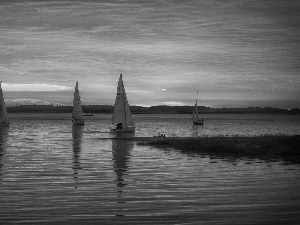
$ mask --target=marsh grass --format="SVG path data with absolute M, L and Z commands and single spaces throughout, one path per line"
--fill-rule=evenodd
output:
M 186 151 L 202 153 L 215 154 L 219 153 L 220 154 L 247 156 L 291 156 L 300 157 L 300 135 L 288 136 L 290 135 L 263 135 L 261 136 L 246 137 L 242 136 L 234 136 L 230 137 L 226 136 L 201 137 L 179 138 L 168 138 L 149 142 L 144 144 L 148 145 L 152 145 L 164 147 L 169 147 Z

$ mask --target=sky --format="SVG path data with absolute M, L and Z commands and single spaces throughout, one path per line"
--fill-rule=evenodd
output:
M 259 107 L 300 108 L 300 0 L 141 0 L 83 0 L 64 1 L 22 0 L 16 1 L 0 0 L 0 77 L 6 105 L 25 104 L 60 104 L 71 105 L 76 81 L 78 81 L 82 104 L 114 104 L 119 75 L 122 71 L 125 88 L 130 105 L 150 106 L 155 105 L 193 105 L 198 98 L 198 105 L 210 107 Z

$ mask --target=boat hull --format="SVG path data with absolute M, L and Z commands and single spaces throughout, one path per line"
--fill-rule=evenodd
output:
M 194 120 L 193 125 L 203 125 L 205 123 L 201 121 L 195 121 Z
M 84 120 L 73 120 L 72 123 L 73 121 L 73 125 L 84 125 Z
M 123 127 L 121 128 L 110 128 L 110 132 L 115 133 L 124 133 L 135 132 L 135 127 Z
M 9 127 L 9 122 L 2 122 L 1 124 L 0 122 L 0 127 Z

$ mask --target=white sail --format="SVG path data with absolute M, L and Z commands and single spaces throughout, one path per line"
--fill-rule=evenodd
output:
M 131 112 L 129 106 L 128 100 L 127 99 L 125 90 L 122 78 L 122 74 L 120 74 L 120 77 L 118 83 L 116 100 L 115 101 L 113 114 L 112 119 L 112 123 L 115 124 L 122 123 L 122 126 L 125 127 L 130 126 L 134 126 L 134 122 L 132 118 Z
M 125 90 L 123 86 L 122 75 L 121 73 L 120 76 L 118 83 L 116 100 L 115 101 L 113 113 L 112 122 L 113 124 L 120 123 L 124 123 L 125 125 L 126 121 L 125 111 L 124 109 L 125 103 L 124 94 Z
M 1 84 L 1 81 L 0 84 L 0 124 L 7 124 L 8 126 L 9 122 L 9 121 L 6 108 L 4 100 L 3 95 Z
M 83 121 L 84 119 L 82 109 L 80 97 L 79 93 L 78 84 L 78 80 L 76 83 L 74 94 L 73 105 L 72 118 L 76 120 L 81 120 Z
M 127 101 L 126 92 L 125 95 L 125 114 L 126 122 L 127 126 L 134 126 L 134 123 L 131 113 L 129 106 L 128 99 Z

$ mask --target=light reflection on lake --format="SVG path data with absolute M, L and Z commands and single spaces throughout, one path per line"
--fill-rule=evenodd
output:
M 11 127 L 0 131 L 0 224 L 12 223 L 31 224 L 51 223 L 90 224 L 176 224 L 297 224 L 300 211 L 300 196 L 299 165 L 277 160 L 268 161 L 250 158 L 218 157 L 210 155 L 188 154 L 178 150 L 137 145 L 135 142 L 115 139 L 116 135 L 107 132 L 110 121 L 110 115 L 97 115 L 93 118 L 89 118 L 84 126 L 72 126 L 69 115 L 11 115 Z M 196 128 L 190 125 L 190 119 L 185 115 L 166 116 L 148 115 L 137 115 L 136 119 L 137 131 L 135 136 L 150 136 L 163 129 L 168 133 L 174 133 L 191 135 L 197 131 L 199 135 L 212 130 L 222 123 L 226 124 L 227 128 L 237 128 L 240 122 L 245 134 L 254 123 L 259 124 L 259 133 L 264 130 L 259 121 L 263 121 L 265 127 L 280 127 L 275 123 L 285 124 L 281 131 L 296 132 L 298 119 L 294 117 L 285 117 L 270 121 L 252 117 L 242 118 L 224 117 L 224 121 L 217 118 L 207 118 L 207 124 L 203 127 Z
M 120 212 L 115 216 L 124 216 L 125 213 L 123 212 L 126 207 L 126 201 L 124 197 L 123 196 L 123 192 L 126 192 L 126 186 L 128 181 L 126 179 L 128 171 L 129 161 L 130 163 L 131 152 L 133 149 L 134 144 L 133 142 L 129 142 L 124 140 L 112 139 L 112 155 L 113 165 L 114 171 L 116 175 L 116 180 L 115 178 L 116 185 L 117 201 L 118 205 L 116 207 L 120 209 Z M 117 137 L 124 137 L 133 136 L 135 135 L 129 134 L 118 134 Z
M 5 157 L 6 149 L 7 139 L 8 137 L 9 127 L 4 127 L 0 128 L 0 182 L 1 184 L 2 177 L 3 171 L 2 173 L 3 161 L 2 163 L 3 159 L 1 158 Z
M 78 178 L 79 170 L 81 170 L 82 169 L 80 161 L 81 149 L 82 140 L 83 136 L 83 132 L 84 126 L 77 126 L 73 125 L 72 128 L 72 135 L 73 141 L 72 145 L 73 149 L 73 161 L 74 179 L 78 184 Z M 77 188 L 76 185 L 75 188 Z

